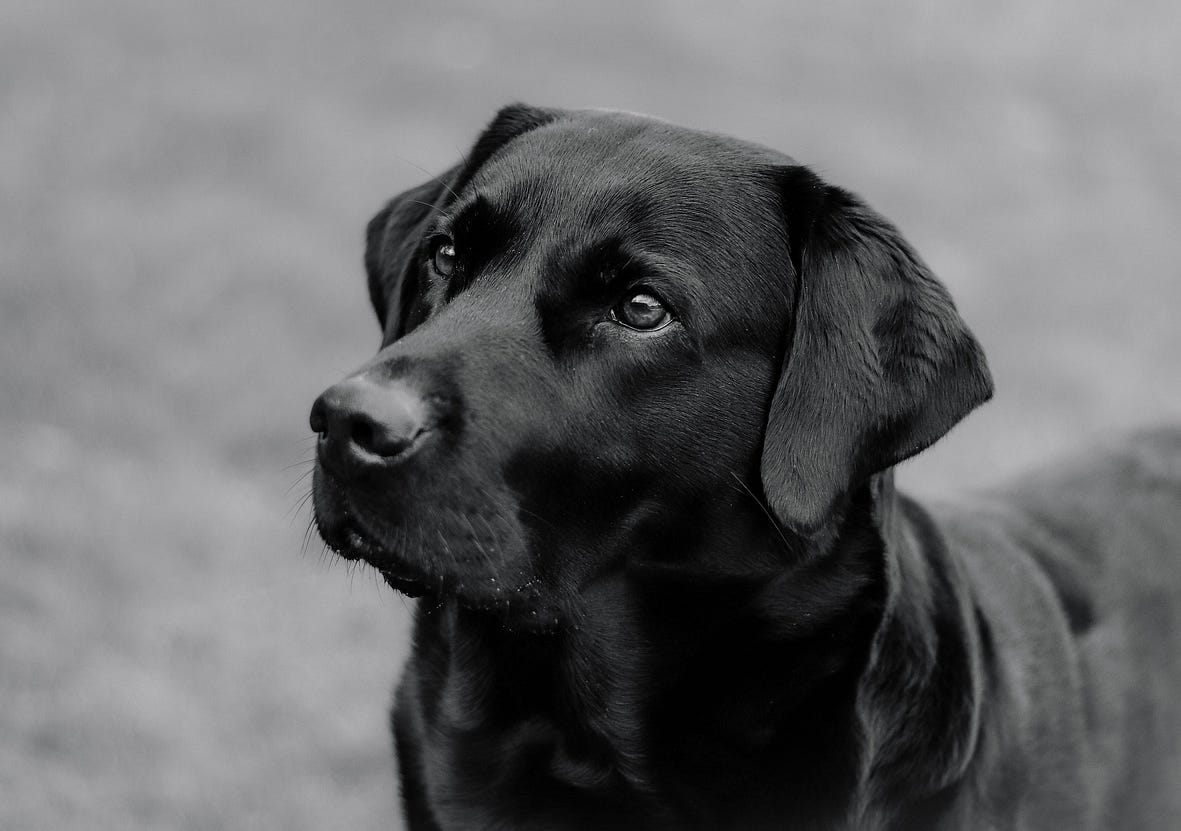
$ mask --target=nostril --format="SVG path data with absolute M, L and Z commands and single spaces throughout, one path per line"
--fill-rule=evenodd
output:
M 375 432 L 372 423 L 366 418 L 362 416 L 355 416 L 350 426 L 350 437 L 353 442 L 363 449 L 369 452 L 376 452 L 375 447 Z
M 314 403 L 309 418 L 309 425 L 312 431 L 318 434 L 320 438 L 326 438 L 328 430 L 326 412 L 326 405 L 322 395 Z
M 357 447 L 376 456 L 387 457 L 397 456 L 410 446 L 423 430 L 421 424 L 412 419 L 391 418 L 384 422 L 377 422 L 363 416 L 355 418 L 350 427 L 350 438 Z

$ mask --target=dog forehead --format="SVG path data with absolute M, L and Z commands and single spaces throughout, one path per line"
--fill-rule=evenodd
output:
M 673 215 L 732 215 L 745 209 L 757 212 L 767 206 L 769 171 L 792 161 L 778 152 L 732 138 L 693 130 L 648 117 L 608 111 L 576 111 L 515 138 L 488 160 L 470 179 L 473 190 L 501 205 L 523 207 L 535 221 L 551 213 L 567 214 L 582 209 L 624 208 L 639 203 L 650 209 L 668 208 Z
M 737 314 L 759 329 L 776 329 L 786 302 L 787 239 L 778 170 L 794 162 L 779 152 L 728 137 L 695 131 L 650 118 L 610 112 L 575 112 L 510 140 L 469 177 L 451 215 L 478 218 L 467 227 L 479 228 L 489 246 L 499 252 L 498 266 L 472 287 L 477 291 L 556 299 L 556 308 L 602 278 L 603 269 L 635 264 L 658 283 L 652 287 L 682 298 L 700 310 L 698 320 L 722 326 Z

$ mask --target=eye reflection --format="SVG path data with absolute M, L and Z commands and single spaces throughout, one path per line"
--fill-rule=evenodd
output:
M 634 292 L 625 298 L 611 310 L 611 316 L 614 321 L 629 328 L 641 331 L 655 331 L 663 328 L 672 322 L 672 316 L 660 300 L 654 294 L 642 289 Z
M 443 238 L 435 245 L 432 257 L 432 266 L 435 272 L 444 277 L 451 277 L 456 269 L 457 257 L 454 242 L 448 238 Z

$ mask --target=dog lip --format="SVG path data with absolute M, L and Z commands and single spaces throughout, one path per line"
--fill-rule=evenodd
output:
M 326 467 L 321 466 L 319 471 L 323 478 L 324 489 L 328 492 L 330 505 L 317 504 L 315 518 L 321 537 L 329 548 L 340 557 L 350 561 L 364 561 L 380 572 L 391 587 L 411 597 L 419 597 L 429 590 L 432 582 L 428 573 L 399 556 L 375 534 L 367 528 L 348 496 L 346 488 Z
M 333 549 L 341 556 L 351 560 L 362 560 L 375 568 L 390 587 L 413 598 L 420 597 L 429 591 L 431 583 L 429 577 L 423 570 L 408 563 L 368 532 L 352 511 L 348 511 L 344 517 L 343 538 L 346 545 Z
M 427 592 L 430 578 L 424 570 L 409 563 L 386 545 L 375 535 L 367 529 L 352 507 L 348 506 L 346 513 L 346 528 L 345 538 L 354 559 L 362 559 L 379 571 L 390 586 L 412 597 L 417 597 Z
M 403 576 L 386 569 L 378 569 L 386 583 L 393 589 L 412 598 L 418 598 L 427 593 L 428 587 L 424 582 Z

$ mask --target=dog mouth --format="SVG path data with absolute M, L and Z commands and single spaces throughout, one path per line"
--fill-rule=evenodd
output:
M 329 546 L 339 555 L 350 560 L 362 560 L 379 572 L 390 587 L 412 598 L 420 597 L 428 593 L 432 587 L 432 582 L 426 573 L 397 558 L 388 548 L 380 544 L 350 517 L 348 526 L 345 532 L 345 545 L 337 549 L 329 542 Z M 394 568 L 386 565 L 396 559 L 400 561 Z
M 546 590 L 543 578 L 523 559 L 503 559 L 507 552 L 524 550 L 504 543 L 506 536 L 497 536 L 489 523 L 486 537 L 477 538 L 474 532 L 485 527 L 491 517 L 503 517 L 448 505 L 416 510 L 405 504 L 368 507 L 364 491 L 356 493 L 324 468 L 317 466 L 313 478 L 314 523 L 325 546 L 345 560 L 363 562 L 374 568 L 391 588 L 409 597 L 454 602 L 467 610 L 496 615 L 506 626 L 531 631 L 552 631 L 564 613 Z M 433 552 L 422 545 L 425 540 L 438 538 L 439 548 Z M 386 520 L 384 511 L 394 512 L 398 520 Z
M 365 562 L 379 572 L 390 587 L 412 598 L 417 598 L 440 589 L 439 579 L 425 569 L 410 562 L 390 546 L 384 543 L 360 521 L 357 510 L 350 502 L 342 487 L 327 472 L 316 469 L 314 484 L 314 520 L 319 535 L 328 548 L 344 560 Z

